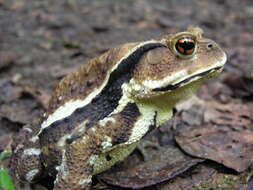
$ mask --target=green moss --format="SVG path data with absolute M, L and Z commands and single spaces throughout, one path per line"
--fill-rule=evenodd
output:
M 78 49 L 82 47 L 78 44 L 73 42 L 67 41 L 63 41 L 63 45 L 65 48 L 72 49 Z
M 2 168 L 0 168 L 0 189 L 7 190 L 15 190 L 12 179 L 11 178 L 7 170 L 6 170 Z
M 11 155 L 11 152 L 10 152 L 4 151 L 6 152 L 1 152 L 0 155 L 0 190 L 15 190 L 12 179 L 11 178 L 7 170 L 3 168 L 2 167 L 2 161 Z
M 233 189 L 241 185 L 240 177 L 235 175 L 217 174 L 215 174 L 211 179 L 205 182 L 201 183 L 196 186 L 195 190 L 229 190 Z
M 9 152 L 3 151 L 5 152 L 1 152 L 0 155 L 0 161 L 1 161 L 10 156 L 11 154 L 11 152 Z

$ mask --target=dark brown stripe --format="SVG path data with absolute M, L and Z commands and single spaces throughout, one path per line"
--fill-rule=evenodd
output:
M 135 122 L 137 121 L 141 114 L 136 104 L 134 103 L 128 103 L 124 109 L 119 114 L 119 119 L 116 125 L 109 130 L 111 130 L 112 142 L 113 145 L 120 144 L 128 141 L 129 138 L 132 132 L 132 128 L 133 128 Z
M 83 121 L 87 119 L 90 121 L 86 124 L 87 128 L 91 127 L 100 120 L 101 120 L 111 113 L 118 105 L 119 100 L 122 96 L 122 91 L 121 87 L 123 83 L 128 82 L 132 76 L 132 72 L 136 65 L 139 61 L 143 54 L 150 50 L 160 47 L 164 47 L 164 45 L 160 43 L 149 43 L 151 44 L 146 44 L 139 48 L 120 63 L 117 69 L 112 72 L 110 76 L 107 84 L 100 94 L 93 99 L 91 103 L 81 108 L 76 109 L 71 115 L 61 120 L 59 120 L 53 123 L 48 127 L 44 129 L 40 135 L 39 135 L 42 146 L 49 144 L 57 143 L 60 138 L 65 135 L 71 133 L 71 131 Z
M 143 137 L 145 137 L 147 135 L 157 127 L 157 118 L 158 112 L 156 111 L 155 110 L 155 114 L 153 118 L 153 125 L 150 125 L 148 131 Z
M 214 70 L 218 70 L 222 68 L 220 67 L 218 67 L 213 69 L 200 73 L 201 74 L 197 74 L 186 79 L 180 82 L 173 85 L 169 85 L 165 87 L 160 88 L 156 88 L 152 90 L 155 91 L 165 91 L 174 90 L 178 88 L 179 87 L 181 86 L 179 85 L 186 83 L 190 81 L 196 77 L 201 76 L 203 76 L 209 73 Z

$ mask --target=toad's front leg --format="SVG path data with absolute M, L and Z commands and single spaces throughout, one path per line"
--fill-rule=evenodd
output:
M 66 147 L 65 151 L 63 153 L 61 166 L 59 168 L 55 183 L 54 190 L 86 190 L 90 189 L 91 180 L 93 171 L 94 164 L 94 160 L 100 152 L 100 147 L 101 141 L 98 136 L 91 132 L 87 132 L 84 136 L 80 137 L 76 137 L 72 136 L 71 138 L 67 140 Z

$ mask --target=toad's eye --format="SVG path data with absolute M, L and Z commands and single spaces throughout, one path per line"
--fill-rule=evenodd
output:
M 177 41 L 175 45 L 175 48 L 179 54 L 185 56 L 192 55 L 195 51 L 196 46 L 196 42 L 194 38 L 191 36 L 183 36 L 181 37 L 177 40 Z

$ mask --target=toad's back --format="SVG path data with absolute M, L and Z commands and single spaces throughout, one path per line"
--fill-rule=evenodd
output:
M 49 116 L 41 125 L 41 130 L 39 133 L 40 144 L 43 152 L 43 160 L 49 173 L 54 176 L 57 173 L 56 168 L 61 165 L 62 157 L 62 152 L 64 151 L 66 142 L 70 142 L 81 136 L 90 128 L 96 128 L 96 124 L 112 113 L 119 105 L 119 101 L 122 97 L 122 84 L 130 80 L 132 71 L 130 71 L 146 51 L 159 47 L 163 47 L 163 44 L 156 42 L 146 43 L 142 44 L 134 43 L 124 45 L 113 49 L 101 56 L 91 60 L 87 64 L 83 66 L 76 72 L 64 78 L 59 84 L 50 102 L 50 106 L 48 112 Z M 144 47 L 139 49 L 138 46 Z M 136 118 L 139 114 L 135 114 Z M 134 116 L 132 119 L 134 122 Z M 134 108 L 132 111 L 135 112 Z

